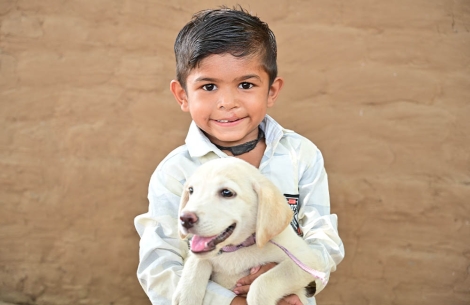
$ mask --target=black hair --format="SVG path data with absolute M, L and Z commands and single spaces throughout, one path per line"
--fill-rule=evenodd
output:
M 176 39 L 174 47 L 176 59 L 176 73 L 177 79 L 185 90 L 186 88 L 186 80 L 188 75 L 192 69 L 196 68 L 203 59 L 213 54 L 221 54 L 228 53 L 233 56 L 242 58 L 247 56 L 256 55 L 260 56 L 262 65 L 269 76 L 269 85 L 272 84 L 277 76 L 277 48 L 274 33 L 269 29 L 268 25 L 257 17 L 250 14 L 240 6 L 232 9 L 226 7 L 222 7 L 218 9 L 206 10 L 201 11 L 193 15 L 192 20 L 185 25 L 179 33 Z

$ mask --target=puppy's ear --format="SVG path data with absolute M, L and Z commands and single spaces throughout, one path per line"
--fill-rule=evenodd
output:
M 275 236 L 282 232 L 290 223 L 294 214 L 286 202 L 286 199 L 272 182 L 263 176 L 261 178 L 254 182 L 253 187 L 258 196 L 258 206 L 256 230 L 256 240 L 257 246 L 262 247 Z
M 178 223 L 181 212 L 184 208 L 189 200 L 189 194 L 187 186 L 187 184 L 186 183 L 183 187 L 183 192 L 180 201 L 178 216 Z M 178 226 L 178 230 L 180 238 L 182 239 L 186 238 L 187 235 L 183 233 L 181 229 L 179 223 Z

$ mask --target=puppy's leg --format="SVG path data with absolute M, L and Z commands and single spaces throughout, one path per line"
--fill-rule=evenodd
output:
M 302 303 L 303 304 L 307 304 L 308 302 L 307 295 L 306 297 L 306 292 L 305 288 L 301 288 L 300 290 L 295 293 L 299 298 Z
M 199 305 L 203 304 L 203 300 L 208 282 L 212 271 L 212 267 L 208 260 L 201 260 L 190 254 L 184 265 L 183 272 L 173 297 L 172 305 Z
M 311 281 L 310 276 L 304 271 L 299 268 L 295 263 L 290 260 L 285 260 L 267 272 L 261 275 L 252 283 L 247 296 L 247 303 L 251 305 L 275 305 L 283 297 L 290 294 L 297 294 L 304 305 L 307 304 L 307 300 L 304 287 Z

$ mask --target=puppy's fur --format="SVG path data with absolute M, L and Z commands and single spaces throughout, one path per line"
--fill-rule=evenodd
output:
M 305 288 L 314 278 L 298 266 L 278 247 L 268 241 L 272 240 L 286 248 L 307 266 L 314 268 L 320 259 L 294 231 L 291 227 L 292 212 L 287 203 L 285 198 L 276 187 L 254 167 L 248 163 L 233 157 L 213 160 L 201 165 L 187 181 L 181 198 L 179 216 L 190 215 L 194 218 L 190 225 L 182 221 L 179 225 L 180 236 L 184 239 L 187 235 L 205 237 L 218 236 L 234 223 L 235 228 L 229 237 L 217 244 L 201 251 L 201 243 L 193 247 L 199 250 L 190 252 L 184 266 L 183 273 L 173 297 L 173 305 L 202 304 L 207 284 L 210 279 L 232 291 L 237 281 L 248 274 L 251 267 L 257 266 L 270 262 L 278 262 L 276 266 L 260 276 L 252 284 L 246 299 L 249 305 L 273 305 L 284 296 L 291 294 L 297 294 L 304 305 L 307 303 Z M 241 248 L 234 252 L 218 253 L 221 248 L 228 245 L 238 245 L 245 241 L 252 233 L 256 233 L 256 245 Z

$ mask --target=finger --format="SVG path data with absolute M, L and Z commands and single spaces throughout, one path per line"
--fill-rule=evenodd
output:
M 251 267 L 250 274 L 254 274 L 258 272 L 261 268 L 261 266 L 257 266 L 252 268 Z
M 236 285 L 239 286 L 251 285 L 253 282 L 261 273 L 258 272 L 258 273 L 251 274 L 244 277 L 239 280 L 238 280 Z
M 277 305 L 292 305 L 290 304 L 285 300 L 283 299 L 280 299 L 277 303 Z
M 262 266 L 257 266 L 250 269 L 250 275 L 247 276 L 239 280 L 237 283 L 239 286 L 244 285 L 249 285 L 259 276 L 254 274 L 258 273 L 260 271 Z
M 245 276 L 238 280 L 237 284 L 237 288 L 241 286 L 251 285 L 252 282 L 253 284 L 254 279 L 252 274 Z
M 257 270 L 257 272 L 246 276 L 237 281 L 237 286 L 250 285 L 251 285 L 254 280 L 262 274 L 266 272 L 278 264 L 276 263 L 269 263 L 262 266 L 253 267 L 250 271 Z
M 268 263 L 262 266 L 261 267 L 259 272 L 262 273 L 266 272 L 271 269 L 277 265 L 277 263 L 275 263 L 271 262 L 273 263 Z
M 247 294 L 249 290 L 250 286 L 251 285 L 244 285 L 242 286 L 238 286 L 233 290 L 235 294 L 242 296 Z
M 303 305 L 298 296 L 294 294 L 293 294 L 286 296 L 282 299 L 288 303 L 286 304 L 295 305 Z

